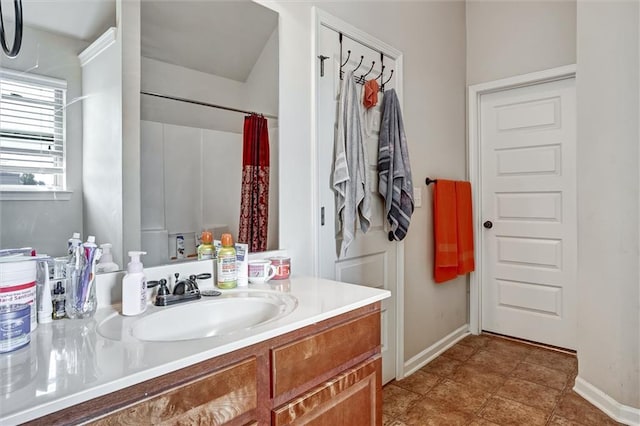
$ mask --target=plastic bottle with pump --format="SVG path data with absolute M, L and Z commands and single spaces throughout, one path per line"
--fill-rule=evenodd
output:
M 99 273 L 110 272 L 114 272 L 119 270 L 119 266 L 113 261 L 113 257 L 111 253 L 112 244 L 108 243 L 100 244 L 100 248 L 102 249 L 102 255 L 99 262 L 96 267 L 96 272 Z
M 76 232 L 74 232 L 71 238 L 68 239 L 68 243 L 67 250 L 69 256 L 72 256 L 74 252 L 76 247 L 79 247 L 82 243 L 82 241 L 80 237 L 80 233 Z
M 126 316 L 133 316 L 143 313 L 147 307 L 147 295 L 146 278 L 143 271 L 143 265 L 140 260 L 140 255 L 146 255 L 146 252 L 140 251 L 131 251 L 127 253 L 131 259 L 127 267 L 127 272 L 122 281 L 122 314 Z
M 237 287 L 237 276 L 236 253 L 231 234 L 226 233 L 222 235 L 221 240 L 222 248 L 220 248 L 217 254 L 217 283 L 219 288 L 228 289 Z

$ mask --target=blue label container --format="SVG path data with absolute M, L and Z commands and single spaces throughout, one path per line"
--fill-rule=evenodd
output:
M 31 306 L 27 304 L 15 304 L 11 305 L 0 306 L 0 353 L 9 352 L 20 348 L 30 343 L 30 333 L 31 329 L 30 322 Z

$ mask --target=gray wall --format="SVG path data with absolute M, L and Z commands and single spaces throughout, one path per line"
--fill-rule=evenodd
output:
M 640 7 L 638 2 L 578 2 L 577 15 L 578 47 L 577 51 L 578 147 L 578 228 L 579 235 L 578 270 L 579 297 L 578 304 L 578 344 L 579 376 L 620 403 L 640 409 L 640 332 L 639 215 L 640 189 L 639 162 L 640 75 L 639 62 L 640 43 L 639 37 Z
M 575 63 L 576 55 L 576 0 L 546 1 L 503 1 L 469 0 L 466 4 L 467 55 L 467 81 L 469 85 L 556 67 Z
M 77 102 L 67 108 L 67 139 L 66 143 L 67 181 L 67 189 L 73 192 L 70 200 L 34 201 L 0 201 L 0 248 L 32 246 L 39 252 L 57 256 L 66 254 L 66 245 L 73 232 L 83 232 L 82 197 L 82 125 L 81 102 Z M 0 65 L 4 68 L 62 79 L 67 81 L 67 104 L 81 95 L 81 69 L 77 55 L 87 46 L 86 42 L 27 27 L 24 28 L 22 49 L 19 56 L 13 60 L 2 55 Z

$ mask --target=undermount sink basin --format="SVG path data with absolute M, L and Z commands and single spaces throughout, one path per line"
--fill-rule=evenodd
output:
M 152 307 L 140 317 L 124 317 L 118 313 L 114 313 L 101 322 L 97 331 L 105 337 L 120 340 L 131 337 L 144 341 L 177 341 L 197 339 L 226 335 L 242 330 L 247 330 L 283 317 L 293 311 L 297 305 L 297 299 L 287 294 L 261 291 L 237 291 L 226 292 L 221 296 L 213 298 L 204 298 L 199 301 L 161 308 Z

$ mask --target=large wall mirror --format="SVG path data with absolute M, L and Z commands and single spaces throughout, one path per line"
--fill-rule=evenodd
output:
M 222 232 L 230 232 L 237 241 L 241 200 L 243 149 L 243 126 L 246 112 L 255 112 L 267 117 L 270 146 L 270 182 L 277 182 L 278 135 L 277 131 L 278 93 L 278 15 L 271 10 L 250 1 L 237 2 L 144 0 L 141 6 L 141 211 L 142 248 L 148 252 L 145 264 L 160 264 L 177 259 L 195 257 L 199 236 L 203 230 L 210 230 L 218 240 Z M 277 185 L 271 184 L 269 195 L 269 229 L 267 249 L 278 248 L 278 200 Z
M 176 237 L 184 238 L 187 260 L 195 253 L 196 239 L 202 230 L 211 229 L 217 239 L 226 230 L 237 238 L 240 207 L 244 113 L 199 104 L 212 104 L 237 110 L 264 114 L 268 121 L 271 154 L 268 249 L 278 247 L 278 24 L 277 13 L 249 0 L 220 1 L 142 0 L 140 6 L 141 92 L 166 95 L 169 99 L 140 93 L 140 214 L 141 244 L 150 254 L 144 264 L 150 266 L 177 259 Z M 116 0 L 23 0 L 24 33 L 22 50 L 16 59 L 1 58 L 0 68 L 25 76 L 42 76 L 66 82 L 64 162 L 66 169 L 64 185 L 51 192 L 43 185 L 19 188 L 5 186 L 20 181 L 20 173 L 4 165 L 0 169 L 2 189 L 0 196 L 0 248 L 33 246 L 43 253 L 59 256 L 65 254 L 66 242 L 73 232 L 96 233 L 97 242 L 119 242 L 118 263 L 126 262 L 126 249 L 137 249 L 122 243 L 123 235 L 102 236 L 93 223 L 101 219 L 118 221 L 117 210 L 127 212 L 121 191 L 118 200 L 101 200 L 106 209 L 95 213 L 90 204 L 92 198 L 111 198 L 110 192 L 88 194 L 88 180 L 96 177 L 87 169 L 87 132 L 105 130 L 82 123 L 88 101 L 83 94 L 83 68 L 77 56 L 116 24 Z M 137 166 L 122 165 L 131 171 Z M 114 205 L 114 214 L 109 210 L 110 202 Z M 197 102 L 182 102 L 176 98 Z

